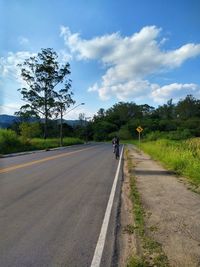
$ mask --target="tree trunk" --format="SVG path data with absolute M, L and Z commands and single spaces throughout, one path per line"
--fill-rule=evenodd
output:
M 47 123 L 48 121 L 47 114 L 45 111 L 45 117 L 44 130 L 44 139 L 48 138 L 47 137 Z
M 62 104 L 61 107 L 61 112 L 60 127 L 60 146 L 63 146 L 63 115 Z
M 44 103 L 45 107 L 45 117 L 44 132 L 44 139 L 48 138 L 47 137 L 47 126 L 48 118 L 47 103 L 47 90 L 45 90 L 45 99 Z

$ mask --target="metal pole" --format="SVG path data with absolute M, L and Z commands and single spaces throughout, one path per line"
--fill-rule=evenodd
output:
M 68 111 L 67 112 L 66 111 L 64 115 L 68 114 L 70 112 L 76 108 L 81 105 L 85 105 L 85 103 L 81 103 L 77 105 Z
M 140 131 L 139 133 L 139 150 L 140 148 Z
M 61 112 L 60 127 L 60 146 L 63 146 L 63 106 L 62 106 L 64 103 L 65 102 L 61 103 Z M 64 115 L 68 114 L 70 112 L 76 108 L 81 105 L 85 105 L 85 103 L 81 103 L 77 105 L 65 113 Z
M 92 117 L 85 117 L 85 141 L 87 145 L 88 139 L 88 133 L 87 124 L 87 120 L 88 120 Z
M 60 127 L 60 146 L 63 146 L 63 113 L 62 104 L 61 107 L 61 112 Z

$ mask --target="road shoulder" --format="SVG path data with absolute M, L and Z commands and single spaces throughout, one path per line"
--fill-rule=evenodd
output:
M 137 189 L 141 197 L 141 201 L 145 212 L 144 220 L 145 222 L 145 234 L 149 236 L 161 245 L 163 250 L 169 261 L 170 266 L 178 266 L 182 267 L 187 266 L 200 266 L 200 223 L 200 199 L 199 195 L 191 191 L 173 175 L 166 170 L 148 156 L 134 148 L 132 145 L 128 147 L 132 162 L 134 165 L 133 175 L 135 176 Z M 134 250 L 134 242 L 132 245 Z

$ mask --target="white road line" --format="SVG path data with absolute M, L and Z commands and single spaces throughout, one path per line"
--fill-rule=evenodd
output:
M 115 194 L 117 184 L 119 173 L 121 163 L 123 152 L 123 146 L 122 149 L 119 162 L 115 176 L 111 191 L 105 214 L 100 233 L 98 240 L 93 258 L 91 265 L 91 267 L 99 267 L 100 265 L 104 247 L 107 231 L 111 213 L 112 208 Z

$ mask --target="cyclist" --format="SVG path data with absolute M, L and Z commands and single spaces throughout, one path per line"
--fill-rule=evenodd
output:
M 115 136 L 112 140 L 113 148 L 113 153 L 115 153 L 117 159 L 119 156 L 119 137 Z

